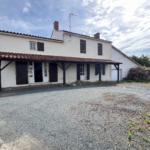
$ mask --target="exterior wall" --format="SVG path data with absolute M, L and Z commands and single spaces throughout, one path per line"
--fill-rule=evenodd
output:
M 70 35 L 64 34 L 64 45 L 63 43 L 65 50 L 65 55 L 68 56 L 76 57 L 87 58 L 104 59 L 111 59 L 111 43 L 102 42 L 88 39 L 79 37 L 73 36 L 70 37 Z M 82 53 L 80 53 L 80 39 L 85 40 L 86 40 L 86 54 Z M 102 43 L 103 45 L 103 55 L 98 55 L 98 43 Z
M 10 52 L 23 53 L 34 54 L 47 55 L 62 56 L 75 57 L 86 58 L 107 59 L 111 59 L 111 43 L 102 42 L 94 40 L 79 37 L 65 34 L 63 36 L 64 43 L 58 43 L 49 41 L 41 40 L 36 40 L 33 38 L 26 38 L 14 36 L 2 35 L 1 33 L 0 38 L 0 51 L 5 52 Z M 16 71 L 15 62 L 13 62 L 2 71 L 2 88 L 10 87 L 25 86 L 23 85 L 16 85 Z M 73 82 L 77 80 L 77 71 L 76 64 L 73 64 L 67 69 L 66 74 L 66 83 Z M 29 73 L 30 69 L 28 67 L 28 78 L 29 84 L 27 85 L 38 84 L 45 84 L 49 83 L 49 71 L 47 67 L 48 72 L 47 77 L 44 77 L 44 79 L 42 83 L 35 83 L 34 80 L 34 62 L 33 64 L 33 68 L 32 72 L 33 76 L 31 77 Z M 39 42 L 44 42 L 44 52 L 32 50 L 30 50 L 30 46 L 29 43 L 30 41 Z M 95 81 L 99 80 L 99 75 L 95 76 L 95 68 L 94 64 L 90 64 L 90 80 L 88 81 Z M 102 75 L 102 80 L 111 80 L 111 67 L 110 65 L 106 65 L 105 71 L 105 75 Z M 82 53 L 80 53 L 80 39 L 86 40 L 86 54 Z M 63 72 L 58 66 L 58 82 L 52 83 L 49 84 L 62 83 L 63 83 Z M 103 55 L 98 55 L 98 43 L 102 43 L 103 45 Z M 9 61 L 2 61 L 2 65 L 1 67 L 5 66 L 8 62 Z M 85 68 L 85 81 L 87 77 L 86 68 L 85 66 Z M 43 77 L 44 75 L 44 68 L 43 70 Z M 60 36 L 59 34 L 55 36 Z
M 94 40 L 86 39 L 74 36 L 70 36 L 66 34 L 64 36 L 64 43 L 59 43 L 47 41 L 37 40 L 31 38 L 27 38 L 19 37 L 14 36 L 0 35 L 0 51 L 7 52 L 25 53 L 32 54 L 48 55 L 61 56 L 80 57 L 84 58 L 88 58 L 107 59 L 111 59 L 111 43 L 101 42 L 99 42 Z M 40 42 L 44 42 L 44 52 L 41 51 L 31 50 L 30 49 L 29 41 Z M 86 40 L 86 54 L 80 53 L 80 39 L 82 39 Z M 102 43 L 103 45 L 103 55 L 98 55 L 98 48 L 97 43 Z
M 131 67 L 132 68 L 137 66 L 137 64 L 136 64 L 124 56 L 116 50 L 113 48 L 112 49 L 112 60 L 119 61 L 117 62 L 122 62 L 122 64 L 120 64 L 119 68 L 122 69 L 122 79 L 127 77 L 128 73 Z M 116 69 L 113 64 L 111 68 L 113 69 Z
M 53 32 L 51 38 L 54 39 L 63 40 L 63 31 L 57 31 L 53 30 Z
M 29 84 L 21 85 L 16 85 L 16 67 L 15 62 L 12 62 L 12 63 L 3 70 L 2 70 L 1 74 L 2 80 L 2 88 L 14 87 L 25 86 L 33 85 L 46 84 L 54 84 L 63 83 L 63 73 L 62 69 L 58 66 L 58 82 L 49 83 L 49 69 L 48 64 L 47 67 L 48 67 L 47 70 L 48 71 L 47 75 L 47 79 L 44 79 L 43 82 L 37 83 L 34 82 L 34 66 L 34 62 L 32 62 L 33 66 L 32 75 L 33 75 L 31 78 L 30 75 L 30 70 L 28 65 L 28 80 Z M 75 82 L 77 79 L 77 65 L 75 64 L 71 64 L 71 65 L 66 71 L 66 83 L 68 83 Z M 85 80 L 82 81 L 89 81 L 94 82 L 99 80 L 99 75 L 95 75 L 95 66 L 94 64 L 90 64 L 90 80 L 87 80 L 87 76 L 86 63 L 85 66 Z M 105 75 L 101 75 L 101 77 L 102 81 L 111 80 L 111 67 L 110 65 L 106 65 L 105 71 Z M 9 61 L 2 61 L 1 67 L 5 66 Z M 44 64 L 43 62 L 42 66 L 43 78 L 44 76 Z M 67 68 L 67 66 L 70 64 L 65 64 Z

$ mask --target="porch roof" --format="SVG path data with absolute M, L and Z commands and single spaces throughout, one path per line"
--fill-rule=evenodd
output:
M 21 60 L 24 61 L 22 60 L 31 61 L 47 61 L 52 62 L 50 61 L 59 62 L 69 62 L 76 63 L 74 62 L 79 63 L 83 62 L 90 63 L 97 63 L 114 64 L 122 64 L 121 62 L 113 61 L 114 60 L 103 59 L 99 59 L 87 58 L 73 57 L 59 56 L 47 55 L 31 54 L 20 53 L 4 52 L 0 52 L 0 59 L 3 60 L 12 60 L 17 61 Z

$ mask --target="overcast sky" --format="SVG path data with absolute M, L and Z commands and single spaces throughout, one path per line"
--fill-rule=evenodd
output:
M 24 33 L 46 37 L 50 37 L 53 29 L 53 23 L 55 20 L 59 21 L 60 26 L 60 30 L 69 30 L 69 13 L 73 13 L 77 15 L 72 17 L 72 32 L 93 36 L 94 32 L 100 32 L 101 38 L 113 41 L 113 45 L 128 55 L 132 55 L 133 54 L 137 55 L 144 54 L 150 54 L 150 0 L 0 0 L 0 30 L 6 30 L 15 32 Z

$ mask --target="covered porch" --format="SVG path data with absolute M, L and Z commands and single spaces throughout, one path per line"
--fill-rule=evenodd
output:
M 15 63 L 16 79 L 16 83 L 17 85 L 26 84 L 30 83 L 32 78 L 33 83 L 34 82 L 38 81 L 45 82 L 57 82 L 60 70 L 61 70 L 62 74 L 62 84 L 65 85 L 66 83 L 66 74 L 68 70 L 72 65 L 73 69 L 74 70 L 69 70 L 70 74 L 70 76 L 73 75 L 74 77 L 76 76 L 75 80 L 81 80 L 85 79 L 90 81 L 91 77 L 91 71 L 96 76 L 99 81 L 103 80 L 102 79 L 102 75 L 106 75 L 106 69 L 108 65 L 114 65 L 116 68 L 118 72 L 117 77 L 119 83 L 119 66 L 120 62 L 118 62 L 110 60 L 102 59 L 82 58 L 70 57 L 58 56 L 42 55 L 24 54 L 20 53 L 16 53 L 0 52 L 0 90 L 2 89 L 1 80 L 1 74 L 7 67 L 13 63 Z M 30 78 L 30 70 L 33 66 L 34 70 L 34 75 Z M 21 80 L 23 76 L 25 78 L 24 79 L 20 81 L 19 78 L 20 76 Z M 6 61 L 5 65 L 2 65 L 2 62 Z M 38 70 L 42 70 L 42 75 L 40 73 L 41 71 Z M 45 65 L 46 67 L 47 65 L 47 71 L 46 69 Z M 37 70 L 34 68 L 38 68 Z

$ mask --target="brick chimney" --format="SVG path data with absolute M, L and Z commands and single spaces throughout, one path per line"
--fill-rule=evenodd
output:
M 54 23 L 54 30 L 58 31 L 59 29 L 59 23 L 60 22 L 56 21 Z
M 100 39 L 100 33 L 95 33 L 94 36 L 95 39 Z

